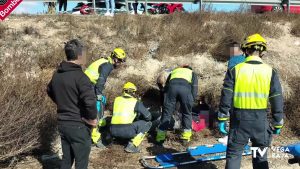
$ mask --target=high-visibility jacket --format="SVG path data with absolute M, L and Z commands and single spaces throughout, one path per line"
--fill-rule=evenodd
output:
M 134 111 L 137 101 L 137 99 L 132 97 L 128 95 L 129 96 L 122 95 L 124 96 L 120 96 L 115 99 L 113 109 L 113 113 L 112 117 L 111 124 L 131 124 L 134 120 L 137 114 L 136 115 L 135 109 Z
M 85 74 L 89 77 L 90 81 L 94 84 L 96 84 L 98 79 L 100 75 L 99 72 L 99 68 L 102 64 L 110 62 L 111 64 L 111 59 L 109 58 L 105 59 L 107 58 L 101 58 L 94 62 L 89 66 L 88 67 L 85 71 Z
M 269 96 L 271 79 L 272 75 L 272 68 L 268 65 L 263 63 L 261 64 L 248 64 L 247 61 L 261 61 L 261 59 L 253 56 L 248 56 L 244 62 L 235 66 L 235 71 L 236 71 L 235 75 L 234 98 L 234 107 L 241 109 L 266 109 L 268 104 L 268 100 Z
M 187 68 L 178 68 L 174 69 L 171 73 L 170 78 L 170 80 L 174 79 L 179 78 L 187 80 L 188 83 L 192 83 L 192 81 L 193 71 L 191 69 Z

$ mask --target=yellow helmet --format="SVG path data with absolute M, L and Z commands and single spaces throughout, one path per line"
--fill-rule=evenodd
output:
M 114 57 L 122 61 L 125 61 L 126 57 L 126 54 L 124 50 L 120 48 L 115 48 L 113 52 L 112 51 L 112 55 L 113 59 Z
M 266 51 L 267 49 L 267 43 L 265 39 L 259 34 L 254 34 L 252 35 L 247 37 L 244 41 L 244 43 L 242 43 L 241 48 L 244 52 L 247 48 L 251 48 L 262 52 L 262 51 Z
M 136 85 L 130 82 L 126 82 L 128 83 L 125 83 L 123 87 L 123 91 L 130 92 L 136 92 L 137 91 L 137 87 L 135 86 Z

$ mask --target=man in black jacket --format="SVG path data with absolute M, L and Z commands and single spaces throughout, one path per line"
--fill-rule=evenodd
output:
M 75 169 L 87 169 L 89 156 L 91 147 L 90 128 L 96 126 L 97 122 L 96 117 L 97 112 L 96 105 L 96 97 L 92 86 L 89 79 L 82 70 L 81 65 L 85 64 L 85 58 L 83 50 L 83 46 L 78 40 L 74 39 L 66 43 L 65 48 L 65 52 L 67 57 L 67 61 L 63 61 L 59 66 L 48 85 L 47 92 L 49 96 L 57 105 L 58 121 L 58 127 L 61 138 L 62 145 L 63 157 L 60 169 L 71 169 L 72 165 L 75 159 Z

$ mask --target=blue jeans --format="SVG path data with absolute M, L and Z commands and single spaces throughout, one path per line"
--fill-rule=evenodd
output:
M 105 1 L 107 12 L 110 12 L 109 10 L 111 6 L 111 14 L 112 13 L 114 13 L 115 9 L 115 0 L 105 0 Z

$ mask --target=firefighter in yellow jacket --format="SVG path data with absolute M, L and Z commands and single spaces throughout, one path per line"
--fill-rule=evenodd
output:
M 181 140 L 183 145 L 187 146 L 191 139 L 192 133 L 192 107 L 195 99 L 196 99 L 198 91 L 198 80 L 197 76 L 193 71 L 191 67 L 187 65 L 183 65 L 183 66 L 175 68 L 169 75 L 165 87 L 163 107 L 163 111 L 161 119 L 161 123 L 158 128 L 157 132 L 156 139 L 157 144 L 162 145 L 166 138 L 166 130 L 171 127 L 171 121 L 173 112 L 174 114 L 176 102 L 179 101 L 182 115 L 182 127 Z
M 124 139 L 128 139 L 130 140 L 128 144 L 125 149 L 126 152 L 132 153 L 136 153 L 140 152 L 139 147 L 146 134 L 150 129 L 152 124 L 150 119 L 152 118 L 151 114 L 145 107 L 142 102 L 137 99 L 135 95 L 137 88 L 133 83 L 127 81 L 123 88 L 123 94 L 115 99 L 113 107 L 113 113 L 112 117 L 110 130 L 113 137 Z
M 96 97 L 97 95 L 97 103 L 98 115 L 97 115 L 99 122 L 98 127 L 93 129 L 91 135 L 93 144 L 97 144 L 95 145 L 100 148 L 104 148 L 104 146 L 102 143 L 101 139 L 101 135 L 98 128 L 106 124 L 104 119 L 102 119 L 103 115 L 103 104 L 106 104 L 106 98 L 103 94 L 102 91 L 104 90 L 104 86 L 108 77 L 112 70 L 116 68 L 120 65 L 126 61 L 126 54 L 124 50 L 120 48 L 115 48 L 114 50 L 109 57 L 103 58 L 101 58 L 97 60 L 90 65 L 88 67 L 85 71 L 86 76 L 87 75 L 94 86 Z
M 245 39 L 245 41 L 241 47 L 246 56 L 245 62 L 239 64 L 228 70 L 224 81 L 218 117 L 219 121 L 219 128 L 222 133 L 226 134 L 225 123 L 230 118 L 230 125 L 226 158 L 226 169 L 240 169 L 241 159 L 244 147 L 250 138 L 253 147 L 258 147 L 262 149 L 269 146 L 271 142 L 272 134 L 280 134 L 280 131 L 283 125 L 283 98 L 281 85 L 276 71 L 270 66 L 264 63 L 261 58 L 266 50 L 267 46 L 266 41 L 260 34 L 254 34 Z M 252 160 L 254 169 L 268 169 L 267 152 L 264 156 L 257 155 L 257 157 Z M 268 101 L 271 104 L 272 120 L 270 125 L 267 114 Z

